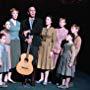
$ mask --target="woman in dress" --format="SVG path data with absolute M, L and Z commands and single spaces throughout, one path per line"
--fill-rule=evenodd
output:
M 68 33 L 68 31 L 65 27 L 66 23 L 66 19 L 64 18 L 60 18 L 59 20 L 59 24 L 60 28 L 57 28 L 56 31 L 56 38 L 55 45 L 53 49 L 53 54 L 54 52 L 53 60 L 54 58 L 55 63 L 57 63 L 57 60 L 61 50 L 62 50 L 61 46 L 62 42 L 66 37 Z
M 64 18 L 60 18 L 59 21 L 59 28 L 57 28 L 55 29 L 56 33 L 56 36 L 55 45 L 53 49 L 53 60 L 55 61 L 55 65 L 56 67 L 57 63 L 58 58 L 61 58 L 58 56 L 61 55 L 62 47 L 61 46 L 63 39 L 64 41 L 68 33 L 68 29 L 65 28 L 66 24 L 66 19 Z M 57 77 L 56 70 L 57 66 L 55 69 L 51 71 L 50 81 L 52 81 L 52 82 L 57 84 L 58 86 L 59 82 L 58 84 L 59 78 L 58 76 L 60 76 L 59 74 Z M 60 60 L 61 59 L 59 59 L 59 60 Z
M 39 81 L 37 81 L 37 83 L 41 83 L 43 80 L 43 85 L 47 85 L 49 73 L 51 69 L 52 71 L 55 67 L 55 63 L 52 58 L 53 53 L 52 49 L 53 51 L 53 47 L 55 43 L 56 38 L 56 34 L 55 29 L 51 26 L 52 22 L 52 18 L 49 16 L 47 16 L 45 20 L 46 27 L 44 28 L 43 29 L 41 34 L 42 38 L 42 43 L 39 49 L 38 55 L 39 54 L 38 58 L 38 62 L 37 67 L 39 69 L 41 69 L 41 76 Z
M 20 22 L 17 20 L 19 11 L 17 9 L 13 8 L 9 11 L 11 12 L 11 16 L 12 16 L 10 20 L 9 19 L 10 25 L 10 29 L 9 30 L 11 42 L 10 41 L 11 53 L 11 66 L 13 71 L 13 68 L 15 68 L 19 60 L 20 55 L 21 53 L 21 52 L 20 48 L 21 50 L 20 45 L 19 33 L 20 27 Z M 11 74 L 10 75 L 11 77 Z
M 20 43 L 19 34 L 20 26 L 20 22 L 17 20 L 19 11 L 14 8 L 13 8 L 9 11 L 11 11 L 12 18 L 9 20 L 10 24 L 10 34 L 11 44 L 10 42 L 11 48 L 11 55 L 12 65 L 11 63 L 12 67 L 12 68 L 16 68 L 15 67 L 19 60 L 20 52 Z

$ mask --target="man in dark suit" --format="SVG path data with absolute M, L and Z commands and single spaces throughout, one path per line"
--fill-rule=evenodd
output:
M 34 69 L 34 70 L 32 74 L 31 81 L 31 85 L 34 86 L 35 84 L 35 70 L 37 66 L 38 52 L 39 46 L 41 43 L 41 39 L 40 34 L 42 30 L 43 26 L 42 20 L 41 19 L 36 17 L 36 10 L 34 6 L 32 6 L 28 8 L 28 16 L 30 16 L 21 23 L 21 28 L 19 34 L 20 39 L 21 43 L 21 53 L 26 53 L 27 52 L 27 48 L 28 44 L 31 44 L 30 49 L 30 54 L 32 54 L 34 58 L 33 63 L 32 61 Z M 33 37 L 32 41 L 31 38 L 28 38 L 28 35 L 34 36 Z

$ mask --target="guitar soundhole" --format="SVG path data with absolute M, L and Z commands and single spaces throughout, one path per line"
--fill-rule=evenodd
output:
M 28 58 L 24 58 L 26 59 L 24 60 L 28 62 Z

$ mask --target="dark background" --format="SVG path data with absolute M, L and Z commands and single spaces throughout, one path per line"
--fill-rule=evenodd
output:
M 3 27 L 2 26 L 6 20 L 10 19 L 10 9 L 14 7 L 16 8 L 20 11 L 18 20 L 21 21 L 27 17 L 27 11 L 28 7 L 32 5 L 36 6 L 37 12 L 37 16 L 38 16 L 44 20 L 45 16 L 49 14 L 53 16 L 53 23 L 54 27 L 58 27 L 58 19 L 61 17 L 65 17 L 67 20 L 67 28 L 70 29 L 70 26 L 74 23 L 75 23 L 79 25 L 81 29 L 80 30 L 80 34 L 82 39 L 82 43 L 81 50 L 79 54 L 77 69 L 78 69 L 90 75 L 90 67 L 89 58 L 90 60 L 89 55 L 90 57 L 89 52 L 90 54 L 89 49 L 89 35 L 90 37 L 89 32 L 90 32 L 89 29 L 89 19 L 88 0 L 0 0 L 0 31 Z

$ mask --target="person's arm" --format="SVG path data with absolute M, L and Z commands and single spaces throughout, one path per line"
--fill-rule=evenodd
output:
M 55 45 L 56 37 L 56 32 L 54 28 L 53 30 L 52 41 L 53 42 L 52 51 Z
M 74 64 L 75 56 L 76 56 L 75 53 L 75 47 L 76 46 L 72 45 L 71 50 L 71 56 L 70 54 L 71 58 L 69 65 L 70 67 Z
M 52 48 L 50 54 L 51 57 L 53 55 L 54 45 L 55 47 L 56 36 L 56 32 L 54 28 L 51 30 L 53 30 L 52 37 Z
M 60 55 L 63 55 L 63 48 L 61 48 L 60 53 Z
M 26 39 L 25 38 L 25 42 L 26 42 L 31 45 L 33 37 L 33 36 L 28 35 L 30 36 Z
M 26 37 L 24 34 L 24 25 L 25 25 L 23 21 L 20 26 L 20 29 L 19 34 L 20 40 L 25 41 Z
M 81 38 L 79 36 L 77 39 L 76 46 L 75 44 L 77 51 L 78 49 L 78 53 L 79 52 L 81 45 Z
M 2 59 L 1 61 L 2 54 L 2 50 L 0 50 L 0 68 L 2 65 Z

